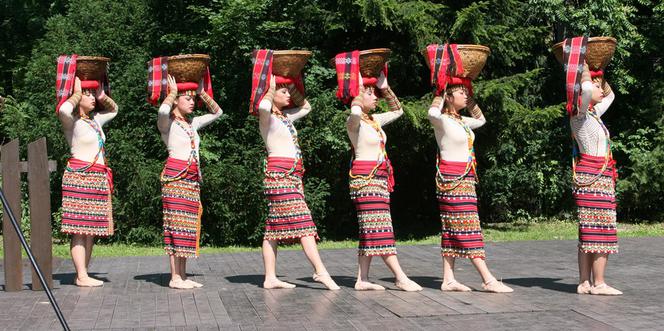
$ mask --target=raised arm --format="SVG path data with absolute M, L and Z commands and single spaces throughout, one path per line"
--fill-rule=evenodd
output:
M 428 117 L 432 125 L 436 128 L 442 130 L 444 129 L 443 120 L 442 108 L 444 104 L 444 99 L 440 96 L 436 96 L 433 100 L 431 105 L 428 111 Z
M 64 128 L 68 130 L 73 128 L 74 122 L 75 120 L 73 114 L 74 109 L 77 107 L 82 97 L 82 92 L 80 79 L 76 76 L 74 86 L 74 93 L 68 99 L 68 100 L 61 105 L 58 110 L 58 117 Z
M 363 99 L 365 90 L 364 89 L 361 74 L 358 75 L 359 83 L 359 94 L 352 100 L 351 105 L 351 111 L 346 123 L 348 130 L 353 131 L 358 131 L 360 126 L 363 112 Z
M 474 129 L 478 128 L 482 126 L 487 122 L 480 108 L 472 97 L 468 96 L 468 103 L 467 108 L 471 110 L 469 112 L 472 117 L 462 116 L 463 122 L 471 128 L 469 129 Z
M 401 105 L 396 95 L 391 89 L 388 84 L 387 79 L 382 71 L 377 82 L 377 86 L 380 90 L 383 97 L 386 101 L 388 105 L 389 112 L 382 113 L 374 115 L 374 119 L 379 123 L 381 127 L 388 124 L 392 122 L 398 118 L 403 115 L 403 110 Z
M 584 70 L 582 74 L 581 95 L 581 105 L 579 108 L 576 117 L 584 117 L 586 116 L 591 99 L 593 88 L 594 88 L 590 74 L 588 65 L 584 63 Z
M 174 78 L 170 75 L 166 78 L 168 79 L 169 93 L 162 103 L 158 111 L 158 123 L 157 123 L 159 131 L 163 134 L 167 134 L 170 130 L 171 120 L 170 115 L 173 104 L 177 95 L 177 85 Z
M 223 112 L 219 105 L 215 102 L 213 98 L 208 95 L 205 91 L 201 91 L 200 96 L 201 99 L 206 106 L 210 113 L 193 118 L 192 125 L 196 130 L 204 127 L 208 125 L 221 116 Z
M 276 78 L 272 75 L 270 82 L 270 86 L 268 90 L 259 105 L 258 109 L 260 126 L 267 128 L 269 126 L 273 104 L 273 99 L 275 94 L 276 84 Z
M 615 94 L 613 93 L 611 88 L 608 82 L 604 81 L 603 89 L 603 93 L 604 97 L 602 101 L 599 104 L 595 105 L 595 110 L 597 114 L 597 115 L 601 117 L 608 109 L 610 107 L 612 103 L 615 99 Z
M 289 109 L 284 110 L 283 112 L 291 121 L 295 121 L 307 115 L 311 110 L 311 105 L 294 85 L 290 83 L 289 88 L 289 93 L 293 102 L 296 107 Z
M 101 85 L 97 90 L 96 97 L 97 95 L 97 101 L 101 103 L 104 107 L 104 111 L 98 113 L 95 117 L 102 126 L 113 119 L 117 115 L 118 107 L 116 103 L 109 96 L 105 94 Z
M 359 130 L 361 122 L 363 111 L 362 104 L 362 100 L 364 91 L 361 87 L 359 95 L 352 100 L 350 113 L 346 123 L 348 130 L 355 131 Z

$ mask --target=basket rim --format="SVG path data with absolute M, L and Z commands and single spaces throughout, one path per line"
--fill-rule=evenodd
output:
M 178 54 L 180 55 L 168 56 L 169 61 L 173 60 L 186 59 L 191 59 L 191 58 L 195 59 L 199 59 L 210 60 L 210 56 L 207 54 Z
M 617 39 L 613 37 L 607 36 L 598 36 L 594 37 L 589 37 L 588 39 L 588 43 L 595 42 L 600 42 L 604 41 L 605 42 L 609 42 L 615 45 L 617 45 Z M 564 41 L 562 41 L 553 45 L 551 48 L 552 51 L 558 49 L 562 48 Z
M 77 62 L 80 61 L 95 61 L 106 62 L 110 62 L 110 58 L 106 57 L 98 56 L 78 56 L 77 58 Z
M 273 56 L 276 55 L 301 55 L 306 56 L 308 57 L 312 55 L 312 52 L 307 50 L 277 50 L 273 51 Z
M 378 53 L 386 53 L 391 54 L 391 49 L 389 48 L 375 48 L 373 49 L 361 50 L 359 53 L 360 56 L 369 54 Z
M 490 55 L 491 51 L 490 47 L 484 45 L 476 44 L 456 44 L 458 50 L 464 49 L 468 49 L 480 51 L 484 52 Z M 426 47 L 421 50 L 421 53 L 425 55 L 426 57 L 427 49 Z

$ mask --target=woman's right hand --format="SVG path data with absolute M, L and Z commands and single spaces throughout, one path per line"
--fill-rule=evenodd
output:
M 276 76 L 272 74 L 271 73 L 270 80 L 269 89 L 274 90 L 276 90 Z
M 169 94 L 173 94 L 177 95 L 178 91 L 177 84 L 175 78 L 171 75 L 169 74 L 167 78 L 168 82 Z
M 74 93 L 82 93 L 81 82 L 79 78 L 80 77 L 75 77 L 74 88 Z

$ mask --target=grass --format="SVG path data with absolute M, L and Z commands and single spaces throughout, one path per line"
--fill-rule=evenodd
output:
M 559 221 L 534 222 L 518 221 L 510 223 L 488 224 L 484 226 L 483 231 L 485 241 L 490 242 L 536 240 L 573 240 L 577 238 L 577 224 L 573 221 Z M 143 256 L 151 256 L 164 255 L 162 247 L 148 247 L 124 244 L 114 244 L 112 245 L 96 245 L 94 249 L 94 257 Z M 618 223 L 618 230 L 619 238 L 632 237 L 649 237 L 664 236 L 664 223 L 643 224 L 634 224 Z M 237 246 L 228 246 L 226 247 L 201 247 L 201 254 L 245 252 L 259 252 L 261 247 Z M 350 240 L 334 241 L 326 240 L 320 242 L 318 246 L 321 249 L 332 249 L 357 248 L 357 240 Z M 401 246 L 414 245 L 440 245 L 440 237 L 436 235 L 418 239 L 398 240 L 397 244 Z M 69 258 L 69 244 L 53 244 L 53 256 L 61 258 Z M 300 245 L 292 245 L 281 248 L 287 250 L 300 250 Z M 0 259 L 3 253 L 2 240 L 0 236 Z

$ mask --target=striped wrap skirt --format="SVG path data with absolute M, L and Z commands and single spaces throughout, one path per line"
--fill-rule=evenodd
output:
M 355 177 L 349 179 L 350 197 L 356 208 L 359 230 L 358 256 L 388 256 L 397 254 L 390 210 L 390 194 L 388 181 L 389 175 L 387 162 L 381 162 L 373 176 L 369 177 L 372 171 L 377 165 L 379 161 L 353 160 L 351 171 Z
M 199 256 L 202 207 L 200 197 L 200 182 L 198 165 L 195 161 L 187 167 L 188 161 L 169 157 L 162 173 L 162 198 L 163 214 L 164 248 L 167 254 L 179 257 L 191 258 Z
M 477 207 L 477 197 L 475 188 L 476 180 L 473 169 L 462 178 L 458 178 L 465 173 L 467 162 L 448 161 L 441 159 L 438 166 L 443 179 L 448 180 L 443 183 L 441 187 L 437 187 L 437 196 L 442 227 L 441 240 L 441 254 L 445 256 L 467 258 L 485 258 L 485 252 L 482 232 Z
M 575 183 L 573 193 L 574 198 L 577 208 L 579 223 L 579 250 L 585 253 L 605 253 L 612 254 L 618 252 L 616 213 L 615 184 L 616 173 L 614 160 L 610 160 L 606 169 L 600 174 L 605 158 L 582 154 L 576 166 L 575 173 L 577 180 L 581 185 Z
M 294 242 L 303 237 L 312 236 L 318 239 L 317 229 L 305 200 L 303 181 L 303 170 L 301 158 L 293 170 L 295 159 L 286 157 L 268 157 L 264 180 L 264 194 L 268 201 L 268 216 L 265 223 L 264 240 L 275 240 L 281 242 Z
M 113 234 L 114 228 L 112 206 L 112 173 L 110 168 L 105 165 L 96 163 L 84 170 L 77 170 L 86 168 L 90 163 L 72 157 L 68 162 L 68 166 L 63 175 L 62 184 L 62 217 L 61 232 L 69 234 L 79 234 L 97 236 L 109 236 Z

